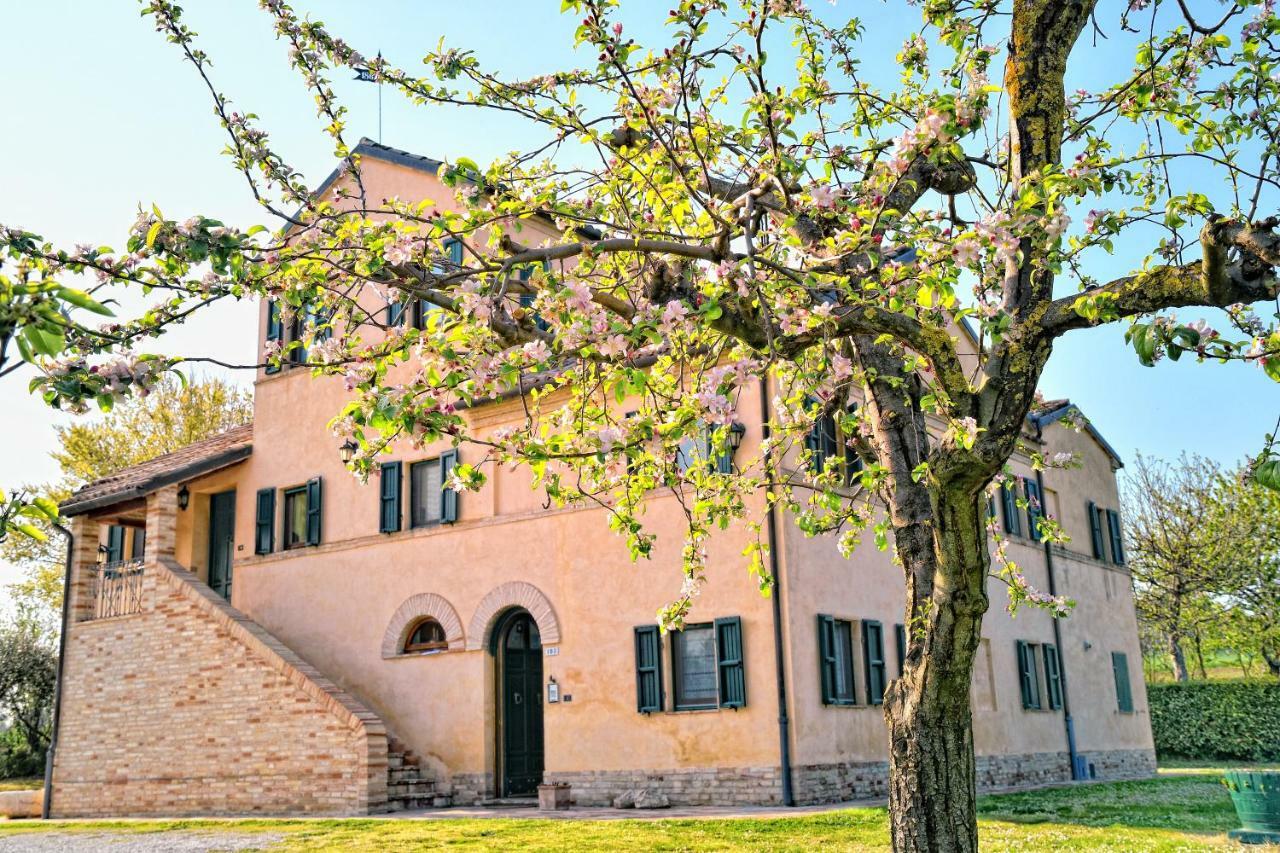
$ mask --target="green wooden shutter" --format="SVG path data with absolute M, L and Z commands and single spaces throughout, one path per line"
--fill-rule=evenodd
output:
M 1039 710 L 1041 706 L 1040 695 L 1034 648 L 1030 643 L 1018 640 L 1016 644 L 1016 655 L 1018 660 L 1019 676 L 1022 698 L 1022 708 L 1029 710 Z
M 308 481 L 306 485 L 306 545 L 319 545 L 321 540 L 322 504 L 322 497 L 321 478 L 317 477 Z
M 656 625 L 635 627 L 635 649 L 637 688 L 637 711 L 643 713 L 661 712 L 663 708 L 662 668 L 659 630 Z
M 445 250 L 449 260 L 456 265 L 461 265 L 463 260 L 463 243 L 456 239 L 449 239 L 445 245 Z
M 864 665 L 868 695 L 868 703 L 872 705 L 882 705 L 886 682 L 882 624 L 874 620 L 862 620 L 862 635 L 864 659 Z
M 1024 482 L 1025 494 L 1027 505 L 1028 536 L 1035 541 L 1040 541 L 1041 535 L 1039 528 L 1039 519 L 1043 513 L 1043 500 L 1038 483 L 1031 478 L 1027 478 Z
M 274 544 L 275 490 L 271 488 L 258 490 L 256 498 L 255 537 L 255 554 L 267 554 L 273 552 Z
M 133 533 L 130 556 L 131 559 L 140 560 L 144 559 L 145 555 L 145 529 L 141 528 L 136 528 Z
M 744 707 L 746 703 L 746 695 L 742 633 L 740 617 L 736 616 L 716 619 L 714 623 L 715 633 L 719 690 L 719 706 L 723 708 L 735 708 Z
M 1108 509 L 1106 515 L 1111 548 L 1112 562 L 1122 566 L 1125 562 L 1123 543 L 1123 535 L 1118 510 Z
M 1021 521 L 1016 503 L 1017 498 L 1015 489 L 1006 484 L 1002 484 L 1000 490 L 1002 506 L 1004 530 L 1011 535 L 1022 535 Z
M 124 540 L 125 528 L 120 525 L 111 525 L 108 530 L 106 563 L 116 563 L 121 562 L 124 558 Z
M 898 674 L 900 678 L 904 674 L 907 646 L 905 625 L 901 624 L 895 624 L 894 629 L 896 650 L 897 654 Z
M 1058 649 L 1053 644 L 1043 644 L 1043 656 L 1045 672 L 1048 706 L 1050 710 L 1060 710 L 1063 705 L 1061 670 L 1060 658 Z
M 836 704 L 837 659 L 836 652 L 835 619 L 831 616 L 819 614 L 817 620 L 821 694 L 822 704 Z
M 1111 656 L 1116 689 L 1118 709 L 1122 712 L 1130 713 L 1134 710 L 1129 671 L 1126 654 L 1121 652 L 1113 652 Z
M 996 519 L 997 515 L 996 503 L 995 500 L 994 495 L 988 495 L 987 508 L 987 519 L 992 520 Z
M 401 505 L 402 483 L 402 461 L 381 463 L 380 490 L 380 532 L 387 533 L 400 531 L 402 520 Z
M 283 344 L 284 330 L 277 300 L 272 299 L 268 301 L 267 331 L 266 336 L 267 342 L 278 342 Z M 270 365 L 265 368 L 265 372 L 269 374 L 277 373 L 280 369 L 279 365 Z
M 448 486 L 451 473 L 458 463 L 459 456 L 457 449 L 451 449 L 441 454 L 440 459 L 441 490 L 441 522 L 446 523 L 452 523 L 457 521 L 458 515 L 458 495 L 456 491 Z
M 1090 528 L 1090 533 L 1092 556 L 1097 559 L 1104 559 L 1104 543 L 1101 525 L 1100 510 L 1093 501 L 1088 501 L 1086 507 Z

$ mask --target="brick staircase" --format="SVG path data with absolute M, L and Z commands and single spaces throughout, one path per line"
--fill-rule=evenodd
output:
M 393 737 L 388 737 L 388 779 L 387 812 L 447 807 L 452 803 L 448 794 L 437 793 L 434 779 L 421 767 L 419 758 L 404 743 Z

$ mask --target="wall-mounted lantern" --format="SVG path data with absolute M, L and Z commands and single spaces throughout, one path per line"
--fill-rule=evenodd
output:
M 350 464 L 359 446 L 351 439 L 348 439 L 339 447 L 340 457 L 344 465 Z
M 188 508 L 190 499 L 190 493 L 188 487 L 184 484 L 177 493 L 177 504 L 179 509 L 184 511 Z

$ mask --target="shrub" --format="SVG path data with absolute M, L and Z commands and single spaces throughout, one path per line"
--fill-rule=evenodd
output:
M 1280 761 L 1280 680 L 1237 680 L 1156 684 L 1148 685 L 1150 712 L 1156 752 L 1159 757 L 1209 760 Z
M 20 732 L 12 728 L 0 733 L 0 779 L 25 778 L 43 776 L 45 769 L 45 748 L 40 748 L 34 751 Z

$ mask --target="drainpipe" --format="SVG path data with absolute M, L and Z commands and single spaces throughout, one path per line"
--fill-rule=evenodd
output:
M 61 628 L 59 638 L 59 649 L 55 683 L 55 689 L 50 738 L 47 751 L 44 784 L 44 793 L 41 817 L 46 820 L 50 818 L 51 807 L 53 766 L 59 731 L 61 701 L 63 689 L 65 657 L 69 618 L 69 604 L 75 537 L 67 528 L 55 523 L 52 527 L 67 540 L 64 577 L 63 599 L 61 611 Z
M 1079 781 L 1082 777 L 1078 770 L 1078 758 L 1074 726 L 1069 696 L 1065 649 L 1063 645 L 1060 618 L 1054 617 L 1052 622 L 1055 644 L 1058 650 L 1060 682 L 1064 715 L 1064 724 L 1070 763 L 1072 781 Z M 1049 594 L 1056 595 L 1056 583 L 1051 543 L 1046 538 L 1043 543 Z M 1040 500 L 1044 501 L 1045 490 L 1042 470 L 1037 469 L 1035 473 Z M 1037 442 L 1043 447 L 1042 422 L 1037 417 L 1035 421 Z M 1040 511 L 1045 511 L 1042 504 Z
M 782 778 L 782 796 L 784 805 L 790 807 L 796 805 L 792 783 L 792 768 L 790 746 L 788 702 L 785 673 L 785 651 L 782 622 L 782 591 L 777 544 L 776 507 L 771 505 L 767 510 L 766 529 L 772 588 L 772 608 L 774 643 L 780 755 L 780 770 Z M 765 449 L 763 453 L 764 469 L 766 473 L 771 470 L 768 442 L 771 435 L 767 377 L 761 376 L 760 381 L 760 395 L 762 422 L 762 439 Z

